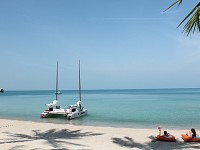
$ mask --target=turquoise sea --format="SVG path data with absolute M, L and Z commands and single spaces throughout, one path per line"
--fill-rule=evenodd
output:
M 199 128 L 200 120 L 200 88 L 192 88 L 188 89 L 134 89 L 112 90 L 82 90 L 82 105 L 88 109 L 88 115 L 84 117 L 72 120 L 68 120 L 65 118 L 50 118 L 40 119 L 40 113 L 46 109 L 45 104 L 52 102 L 55 98 L 55 91 L 50 90 L 32 91 L 5 91 L 5 93 L 0 93 L 0 118 L 4 118 L 20 120 L 24 120 L 42 122 L 62 123 L 67 124 L 102 126 L 122 127 L 155 128 L 159 126 L 166 128 L 184 128 L 188 129 L 192 127 Z M 64 108 L 71 104 L 75 104 L 78 98 L 78 91 L 72 90 L 61 90 L 62 94 L 59 97 L 59 104 Z

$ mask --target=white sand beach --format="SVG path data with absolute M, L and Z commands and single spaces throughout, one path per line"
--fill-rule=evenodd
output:
M 140 149 L 149 150 L 153 149 L 161 150 L 196 149 L 200 149 L 200 143 L 186 143 L 180 138 L 180 134 L 185 133 L 187 130 L 169 130 L 167 131 L 176 136 L 178 142 L 167 142 L 155 141 L 154 136 L 158 133 L 158 129 L 147 129 L 125 128 L 99 127 L 93 126 L 86 126 L 63 124 L 42 123 L 25 121 L 11 120 L 4 119 L 0 119 L 0 149 L 4 150 L 59 150 L 115 150 Z

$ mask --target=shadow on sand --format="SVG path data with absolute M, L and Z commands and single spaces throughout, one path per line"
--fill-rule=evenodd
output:
M 13 133 L 7 132 L 2 132 L 12 138 L 8 139 L 0 139 L 0 146 L 1 144 L 12 143 L 18 143 L 30 141 L 43 140 L 55 150 L 55 149 L 66 150 L 66 148 L 62 149 L 63 147 L 63 143 L 66 147 L 66 145 L 72 145 L 80 147 L 81 147 L 81 149 L 88 147 L 85 145 L 69 142 L 65 140 L 68 139 L 66 140 L 73 139 L 80 139 L 89 136 L 95 136 L 104 135 L 101 133 L 85 132 L 81 132 L 81 130 L 76 130 L 72 131 L 65 129 L 60 130 L 53 129 L 49 130 L 45 131 L 47 132 L 42 132 L 39 130 L 32 130 L 33 134 L 28 135 L 24 134 Z M 18 145 L 14 147 L 9 150 L 16 150 L 24 147 L 24 145 Z M 38 150 L 41 148 L 37 148 L 35 149 L 31 149 L 34 150 Z
M 174 150 L 181 149 L 179 150 L 186 149 L 200 149 L 200 143 L 194 143 L 196 142 L 190 143 L 189 143 L 182 141 L 177 140 L 176 142 L 172 142 L 156 141 L 157 140 L 153 137 L 155 136 L 149 136 L 150 142 L 147 142 L 143 144 L 136 142 L 132 138 L 128 137 L 120 138 L 112 138 L 112 142 L 120 146 L 120 147 L 135 148 L 141 149 L 144 150 Z

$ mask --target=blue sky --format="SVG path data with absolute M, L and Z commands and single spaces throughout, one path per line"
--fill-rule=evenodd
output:
M 177 26 L 192 8 L 196 5 L 199 0 L 190 1 L 184 1 L 180 7 L 176 6 L 166 12 L 162 12 L 174 1 L 172 0 L 87 0 L 0 0 L 0 57 L 1 63 L 0 82 L 0 86 L 7 90 L 42 90 L 55 89 L 56 61 L 59 60 L 59 89 L 78 89 L 78 60 L 81 59 L 81 67 L 82 89 L 122 89 L 153 88 L 193 88 L 200 87 L 200 49 L 199 42 L 200 38 L 198 34 L 187 38 L 182 32 L 182 26 L 176 30 Z

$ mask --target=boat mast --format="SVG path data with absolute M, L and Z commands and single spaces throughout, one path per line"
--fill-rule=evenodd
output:
M 57 62 L 57 67 L 56 80 L 56 100 L 58 100 L 58 60 Z
M 80 74 L 80 59 L 79 61 L 79 99 L 81 102 L 81 87 Z

